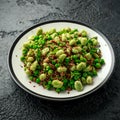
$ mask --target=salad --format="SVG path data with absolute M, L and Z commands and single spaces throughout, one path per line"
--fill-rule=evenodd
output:
M 57 92 L 74 90 L 80 91 L 84 90 L 84 86 L 93 84 L 94 80 L 94 76 L 97 76 L 98 70 L 102 68 L 102 67 L 105 63 L 104 59 L 102 58 L 102 54 L 100 48 L 99 41 L 98 43 L 97 37 L 94 37 L 90 38 L 88 34 L 85 30 L 80 31 L 77 29 L 72 29 L 68 27 L 69 28 L 64 28 L 58 31 L 54 28 L 49 30 L 49 31 L 44 32 L 42 28 L 38 28 L 38 29 L 35 35 L 31 36 L 27 39 L 29 40 L 23 44 L 22 51 L 22 55 L 20 58 L 21 60 L 24 64 L 24 70 L 28 76 L 30 80 L 35 82 L 41 85 L 46 89 L 50 90 L 54 90 Z

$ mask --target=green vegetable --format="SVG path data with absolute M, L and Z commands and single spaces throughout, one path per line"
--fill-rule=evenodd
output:
M 22 50 L 22 54 L 20 57 L 21 62 L 23 62 L 24 66 L 23 70 L 24 70 L 27 75 L 29 79 L 43 86 L 45 89 L 50 90 L 54 90 L 59 93 L 62 91 L 65 91 L 74 89 L 78 91 L 82 91 L 86 85 L 91 85 L 93 82 L 94 76 L 97 76 L 99 68 L 100 69 L 102 69 L 102 67 L 105 63 L 105 61 L 102 57 L 102 52 L 100 49 L 99 43 L 99 39 L 97 37 L 93 37 L 91 38 L 88 33 L 84 30 L 80 31 L 77 29 L 72 29 L 68 27 L 66 28 L 62 28 L 61 30 L 57 30 L 53 28 L 48 31 L 43 31 L 43 29 L 42 28 L 38 28 L 35 34 L 29 37 L 27 42 L 23 43 Z
M 56 88 L 61 88 L 63 86 L 63 82 L 58 80 L 53 80 L 52 83 L 53 87 Z
M 83 86 L 81 82 L 79 81 L 75 81 L 75 82 L 74 86 L 77 91 L 82 91 L 83 90 Z

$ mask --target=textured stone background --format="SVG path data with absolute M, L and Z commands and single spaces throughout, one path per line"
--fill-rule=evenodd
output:
M 78 120 L 76 119 L 85 120 L 120 120 L 120 73 L 120 54 L 119 50 L 120 44 L 120 0 L 76 0 L 0 0 L 0 120 L 68 120 Z M 101 31 L 107 36 L 113 47 L 116 55 L 116 65 L 115 70 L 112 76 L 108 82 L 100 89 L 92 94 L 83 98 L 68 102 L 52 102 L 42 100 L 35 97 L 25 92 L 14 83 L 11 78 L 8 71 L 7 66 L 7 55 L 9 49 L 16 37 L 26 29 L 30 27 L 35 24 L 50 20 L 54 20 L 56 19 L 63 19 L 79 21 L 87 24 L 91 26 L 96 28 Z

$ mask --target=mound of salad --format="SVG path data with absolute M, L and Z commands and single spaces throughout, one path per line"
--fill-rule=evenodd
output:
M 50 90 L 54 90 L 57 92 L 74 90 L 81 91 L 84 89 L 84 86 L 93 84 L 94 78 L 97 74 L 98 70 L 101 69 L 105 62 L 102 56 L 99 43 L 97 39 L 97 37 L 94 37 L 90 38 L 88 34 L 85 30 L 80 31 L 77 29 L 72 29 L 68 27 L 69 28 L 64 28 L 58 31 L 54 28 L 53 28 L 48 31 L 44 32 L 42 28 L 38 28 L 36 34 L 27 39 L 29 40 L 23 44 L 22 51 L 21 61 L 24 63 L 24 70 L 28 76 L 30 80 L 35 82 L 41 85 L 46 89 Z

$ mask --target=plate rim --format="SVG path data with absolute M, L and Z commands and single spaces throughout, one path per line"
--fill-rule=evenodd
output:
M 90 94 L 94 92 L 104 85 L 108 80 L 111 76 L 114 70 L 115 66 L 115 55 L 114 50 L 111 44 L 104 34 L 98 30 L 84 23 L 76 21 L 70 20 L 50 20 L 52 21 L 48 21 L 36 24 L 31 27 L 30 27 L 22 32 L 15 40 L 12 44 L 9 50 L 8 55 L 7 63 L 8 65 L 8 69 L 11 76 L 15 83 L 21 88 L 32 95 L 33 95 L 40 98 L 48 100 L 57 101 L 66 101 L 75 99 L 80 98 L 81 98 Z M 12 55 L 15 47 L 18 42 L 26 33 L 35 28 L 42 25 L 47 24 L 53 23 L 57 23 L 58 22 L 65 22 L 72 23 L 85 26 L 91 29 L 99 34 L 106 42 L 110 50 L 112 57 L 112 63 L 111 68 L 108 74 L 105 78 L 104 81 L 103 81 L 97 86 L 93 89 L 81 95 L 74 96 L 66 98 L 62 98 L 52 97 L 46 96 L 39 94 L 36 93 L 24 86 L 19 80 L 18 78 L 17 80 L 17 76 L 16 76 L 12 67 Z

